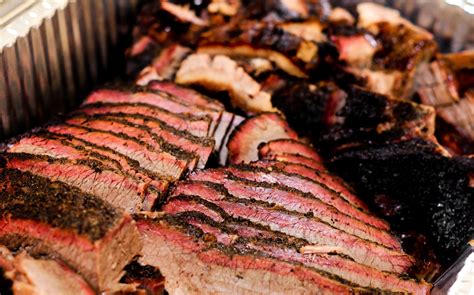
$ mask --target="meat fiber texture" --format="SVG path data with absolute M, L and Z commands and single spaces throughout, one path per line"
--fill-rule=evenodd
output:
M 57 260 L 44 258 L 36 259 L 24 252 L 12 254 L 7 248 L 0 246 L 0 268 L 3 268 L 5 278 L 11 281 L 11 290 L 1 290 L 4 292 L 10 291 L 14 294 L 33 294 L 44 295 L 61 293 L 62 294 L 70 294 L 93 295 L 94 291 L 83 278 L 72 270 L 62 262 Z

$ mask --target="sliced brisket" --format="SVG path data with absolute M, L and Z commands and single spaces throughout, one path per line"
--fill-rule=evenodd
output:
M 17 249 L 26 247 L 31 253 L 46 254 L 59 258 L 76 270 L 98 291 L 105 291 L 120 279 L 122 268 L 141 250 L 141 244 L 134 222 L 130 216 L 115 208 L 98 198 L 58 182 L 53 182 L 26 172 L 3 168 L 0 173 L 0 210 L 4 217 L 0 221 L 0 242 L 8 247 Z
M 330 189 L 324 184 L 313 181 L 313 180 L 297 174 L 289 173 L 276 169 L 269 170 L 256 167 L 242 166 L 233 166 L 228 168 L 231 173 L 238 177 L 258 182 L 265 182 L 274 183 L 293 188 L 303 192 L 312 194 L 314 197 L 332 206 L 350 216 L 378 228 L 387 230 L 389 227 L 386 222 L 369 213 L 365 212 L 348 202 L 336 192 Z
M 174 213 L 190 210 L 181 204 L 192 202 L 199 203 L 204 206 L 210 206 L 209 211 L 216 207 L 227 214 L 236 218 L 243 218 L 255 223 L 267 226 L 274 230 L 299 238 L 305 239 L 318 246 L 333 246 L 336 252 L 347 255 L 358 262 L 381 270 L 399 273 L 405 272 L 413 263 L 412 258 L 401 252 L 390 249 L 378 244 L 357 237 L 339 230 L 323 222 L 318 217 L 309 218 L 302 214 L 280 208 L 261 201 L 238 199 L 229 195 L 222 186 L 208 183 L 197 183 L 193 187 L 193 191 L 188 193 L 188 196 L 180 195 L 175 197 L 178 201 L 175 205 L 172 200 L 163 206 L 164 211 Z
M 258 160 L 258 147 L 262 142 L 266 142 L 277 139 L 287 138 L 296 140 L 298 137 L 296 133 L 290 129 L 287 122 L 279 115 L 274 113 L 262 113 L 246 120 L 239 125 L 232 133 L 227 144 L 229 152 L 229 162 L 233 164 L 239 164 L 243 162 L 247 163 L 253 161 Z
M 213 134 L 221 115 L 221 112 L 211 109 L 188 104 L 180 99 L 165 92 L 159 91 L 147 92 L 143 91 L 139 88 L 137 92 L 132 92 L 110 89 L 103 89 L 95 91 L 87 98 L 83 104 L 84 105 L 101 102 L 102 103 L 138 103 L 150 105 L 164 109 L 173 113 L 182 114 L 189 114 L 203 116 L 208 116 L 212 119 L 211 134 Z
M 97 115 L 93 116 L 81 115 L 76 115 L 71 118 L 66 119 L 66 124 L 90 128 L 92 129 L 110 132 L 114 132 L 116 134 L 123 134 L 133 139 L 141 141 L 150 147 L 156 153 L 172 162 L 178 163 L 178 165 L 184 164 L 189 170 L 193 170 L 197 164 L 198 156 L 183 150 L 171 142 L 166 141 L 164 138 L 152 132 L 150 127 L 135 124 L 126 120 L 121 119 L 120 116 L 111 116 Z M 183 174 L 183 171 L 177 171 L 177 175 L 170 174 L 171 177 L 179 178 L 179 176 Z
M 64 135 L 73 136 L 80 139 L 94 144 L 112 149 L 129 157 L 139 163 L 141 167 L 161 176 L 164 179 L 175 179 L 180 177 L 186 169 L 187 162 L 157 152 L 152 148 L 143 142 L 122 134 L 66 124 L 60 125 L 48 126 L 46 131 Z
M 141 262 L 159 267 L 166 278 L 165 287 L 168 292 L 188 294 L 217 293 L 242 294 L 250 293 L 265 294 L 271 293 L 278 294 L 307 294 L 309 289 L 313 293 L 334 293 L 343 294 L 361 291 L 344 283 L 345 281 L 329 274 L 304 267 L 300 264 L 286 262 L 268 257 L 260 252 L 251 250 L 243 251 L 213 241 L 212 237 L 197 228 L 184 224 L 178 219 L 170 217 L 156 220 L 139 219 L 137 224 L 144 243 L 144 256 Z
M 148 104 L 132 103 L 94 103 L 83 106 L 79 111 L 88 115 L 101 114 L 129 114 L 136 115 L 136 114 L 145 116 L 151 119 L 159 120 L 178 130 L 186 131 L 196 136 L 203 137 L 208 135 L 210 131 L 211 119 L 206 116 L 197 116 L 186 114 L 179 114 L 167 111 L 167 110 Z
M 257 250 L 274 258 L 289 262 L 301 263 L 307 267 L 327 272 L 336 275 L 345 280 L 364 287 L 380 289 L 384 292 L 409 292 L 415 294 L 427 294 L 431 286 L 426 283 L 404 278 L 391 273 L 379 271 L 375 269 L 358 263 L 345 256 L 332 252 L 330 247 L 320 247 L 311 245 L 305 240 L 294 238 L 258 225 L 229 217 L 221 222 L 217 222 L 201 213 L 189 211 L 173 215 L 181 221 L 200 229 L 205 234 L 209 236 L 209 240 L 213 238 L 218 242 L 241 250 L 250 249 Z
M 229 174 L 215 175 L 221 173 L 211 170 L 207 175 L 201 174 L 200 180 L 223 185 L 229 194 L 238 199 L 262 201 L 288 210 L 304 214 L 310 218 L 314 216 L 336 228 L 364 239 L 379 243 L 390 248 L 401 249 L 400 244 L 397 239 L 387 232 L 371 226 L 344 214 L 307 194 L 277 185 L 261 182 L 255 182 L 243 180 L 235 177 Z M 173 189 L 173 194 L 192 194 L 195 183 L 180 182 L 182 183 Z
M 284 154 L 293 154 L 309 158 L 313 160 L 318 162 L 322 162 L 320 155 L 316 152 L 314 148 L 306 144 L 294 139 L 275 139 L 263 143 L 258 146 L 258 152 L 260 157 L 264 157 L 269 154 L 273 154 L 277 155 Z
M 120 171 L 107 166 L 98 161 L 84 159 L 70 160 L 66 158 L 53 158 L 48 156 L 20 153 L 10 153 L 2 155 L 5 162 L 5 167 L 31 173 L 55 181 L 60 181 L 90 194 L 95 195 L 117 207 L 122 208 L 128 212 L 135 212 L 140 211 L 144 200 L 155 200 L 159 198 L 160 192 L 144 183 L 126 175 Z
M 318 171 L 325 171 L 326 167 L 320 162 L 318 162 L 310 158 L 309 158 L 295 154 L 288 153 L 284 153 L 276 154 L 272 152 L 268 152 L 266 156 L 260 157 L 262 156 L 259 156 L 260 160 L 267 161 L 276 161 L 280 162 L 297 164 L 307 166 L 305 167 L 311 168 Z

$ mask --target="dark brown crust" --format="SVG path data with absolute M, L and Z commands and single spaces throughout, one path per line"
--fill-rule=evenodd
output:
M 71 231 L 79 235 L 84 236 L 92 241 L 101 240 L 113 226 L 118 223 L 122 215 L 121 211 L 117 209 L 98 198 L 59 182 L 54 182 L 27 172 L 22 172 L 12 169 L 2 169 L 0 173 L 0 199 L 1 197 L 0 207 L 4 218 L 6 217 L 12 220 L 19 219 L 32 220 L 47 224 L 53 227 L 59 228 Z

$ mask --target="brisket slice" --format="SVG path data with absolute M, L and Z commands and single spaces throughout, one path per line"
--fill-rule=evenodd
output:
M 211 204 L 211 208 L 216 206 L 225 213 L 235 218 L 242 218 L 258 224 L 268 226 L 272 229 L 295 237 L 304 239 L 318 246 L 327 246 L 334 247 L 335 251 L 349 256 L 357 262 L 385 271 L 404 273 L 413 263 L 412 258 L 405 254 L 341 231 L 323 222 L 318 217 L 309 218 L 302 214 L 280 208 L 261 201 L 253 200 L 238 199 L 228 194 L 222 186 L 209 183 L 197 183 L 193 187 L 194 191 L 190 192 L 186 195 L 175 196 L 177 202 L 171 201 L 162 207 L 165 212 L 173 213 L 189 211 L 182 203 L 197 202 L 205 206 Z
M 169 217 L 153 220 L 139 219 L 137 223 L 144 245 L 142 263 L 159 267 L 166 278 L 165 289 L 172 294 L 194 294 L 211 293 L 244 294 L 250 293 L 257 294 L 299 294 L 318 293 L 329 293 L 348 294 L 359 290 L 345 284 L 344 280 L 339 281 L 337 277 L 305 267 L 300 264 L 286 262 L 269 257 L 260 252 L 249 250 L 243 251 L 206 239 L 210 237 L 197 228 L 185 224 L 178 219 Z
M 178 147 L 187 152 L 199 156 L 197 168 L 203 168 L 206 164 L 209 157 L 212 152 L 215 145 L 214 139 L 206 137 L 197 137 L 184 130 L 178 130 L 170 126 L 163 122 L 146 116 L 130 114 L 106 114 L 100 117 L 109 118 L 112 120 L 120 120 L 139 125 L 146 126 L 152 134 L 161 138 L 168 143 Z
M 328 188 L 326 185 L 300 175 L 292 173 L 289 173 L 276 169 L 269 170 L 252 166 L 244 166 L 233 166 L 228 168 L 228 171 L 238 177 L 258 182 L 265 182 L 274 183 L 293 188 L 303 192 L 312 194 L 314 197 L 332 206 L 350 216 L 378 228 L 388 230 L 389 226 L 386 222 L 367 212 L 361 210 L 348 202 L 337 193 Z
M 319 171 L 299 164 L 295 164 L 287 162 L 275 161 L 257 161 L 250 164 L 262 168 L 271 169 L 276 168 L 276 169 L 292 174 L 297 174 L 304 177 L 323 184 L 327 186 L 330 189 L 338 193 L 342 197 L 350 203 L 365 211 L 369 211 L 367 205 L 354 194 L 350 188 L 340 179 L 324 171 Z
M 365 239 L 373 241 L 394 249 L 401 249 L 400 244 L 396 238 L 392 236 L 386 231 L 369 225 L 347 215 L 311 196 L 311 194 L 301 192 L 297 190 L 275 184 L 260 182 L 255 182 L 235 177 L 231 173 L 227 173 L 222 170 L 208 170 L 208 173 L 200 173 L 192 179 L 198 181 L 205 181 L 223 185 L 230 194 L 237 198 L 263 201 L 289 210 L 305 214 L 309 217 L 315 216 L 334 227 Z M 180 186 L 176 186 L 174 190 L 176 194 L 185 193 L 180 190 L 188 190 L 194 184 L 182 182 Z
M 159 192 L 143 183 L 97 161 L 84 159 L 72 160 L 65 158 L 53 158 L 48 156 L 20 153 L 10 153 L 2 155 L 5 162 L 5 167 L 31 173 L 55 181 L 60 181 L 85 192 L 99 197 L 104 200 L 117 207 L 122 208 L 128 212 L 136 212 L 142 210 L 142 204 L 144 199 L 151 199 L 155 200 L 159 198 Z
M 126 135 L 113 132 L 103 131 L 95 129 L 66 124 L 45 127 L 47 131 L 63 135 L 73 136 L 82 140 L 101 146 L 109 148 L 125 155 L 138 162 L 142 168 L 146 169 L 158 175 L 163 179 L 168 180 L 173 180 L 180 177 L 186 169 L 186 161 L 177 160 L 173 157 L 169 157 L 165 154 L 157 153 L 153 148 L 141 141 L 130 137 Z
M 96 294 L 92 288 L 87 284 L 81 276 L 77 274 L 66 265 L 60 261 L 53 259 L 46 259 L 42 258 L 36 259 L 24 252 L 12 254 L 7 248 L 0 246 L 0 266 L 5 272 L 5 276 L 12 281 L 11 291 L 15 294 L 70 294 L 91 295 Z M 3 288 L 1 292 L 7 292 Z
M 258 153 L 260 157 L 264 157 L 270 154 L 280 155 L 283 154 L 292 154 L 301 156 L 312 159 L 314 161 L 323 162 L 319 154 L 309 145 L 294 139 L 276 139 L 260 144 L 258 147 Z
M 356 262 L 345 256 L 327 251 L 328 247 L 315 247 L 304 240 L 291 237 L 258 225 L 229 217 L 222 222 L 217 222 L 202 213 L 192 211 L 188 211 L 174 215 L 178 219 L 201 230 L 207 235 L 212 235 L 217 242 L 243 250 L 248 249 L 257 250 L 271 257 L 288 262 L 300 263 L 308 267 L 334 274 L 345 280 L 363 287 L 380 289 L 386 292 L 407 292 L 415 294 L 427 294 L 431 286 L 426 283 L 404 278 L 392 273 L 383 272 Z
M 90 115 L 99 114 L 125 114 L 142 115 L 152 119 L 159 120 L 178 130 L 185 131 L 199 137 L 205 137 L 210 133 L 211 119 L 207 116 L 196 116 L 188 114 L 177 114 L 149 104 L 131 103 L 91 103 L 93 104 L 88 104 L 79 109 L 80 112 Z
M 49 180 L 29 173 L 5 168 L 0 171 L 0 199 L 0 210 L 4 217 L 0 221 L 0 243 L 10 248 L 20 248 L 25 247 L 33 253 L 46 254 L 57 257 L 79 272 L 98 292 L 106 290 L 119 280 L 123 268 L 142 248 L 134 222 L 130 216 L 115 208 L 98 198 L 75 189 L 59 182 L 53 182 Z
M 246 120 L 234 129 L 227 144 L 229 155 L 229 162 L 233 164 L 239 164 L 243 162 L 247 163 L 253 161 L 258 160 L 258 146 L 263 142 L 267 142 L 271 140 L 284 138 L 297 139 L 298 137 L 296 133 L 292 131 L 285 120 L 277 114 L 273 113 L 262 113 Z
M 261 160 L 268 161 L 276 161 L 290 163 L 303 165 L 309 168 L 311 168 L 320 171 L 325 171 L 326 167 L 320 162 L 318 162 L 310 158 L 294 154 L 288 153 L 281 153 L 279 154 L 271 152 L 266 155 L 258 158 Z
M 225 109 L 223 104 L 216 100 L 206 96 L 196 91 L 186 87 L 178 85 L 174 83 L 166 81 L 151 81 L 147 86 L 148 89 L 162 91 L 170 94 L 176 97 L 189 104 L 209 108 L 218 111 L 222 111 Z
M 18 141 L 9 145 L 7 151 L 11 153 L 23 153 L 40 155 L 44 155 L 56 158 L 67 158 L 70 160 L 94 160 L 98 161 L 104 165 L 121 171 L 131 178 L 143 184 L 147 191 L 157 191 L 159 194 L 145 194 L 142 207 L 143 210 L 150 210 L 157 200 L 156 197 L 162 195 L 167 189 L 169 184 L 166 180 L 161 180 L 150 172 L 140 168 L 137 162 L 129 158 L 110 149 L 91 144 L 73 137 L 58 135 L 44 131 L 40 131 L 29 137 L 25 137 Z
M 179 147 L 167 141 L 162 137 L 152 133 L 150 128 L 146 126 L 136 124 L 123 120 L 119 117 L 106 116 L 102 115 L 89 116 L 85 115 L 75 115 L 74 117 L 66 119 L 66 124 L 76 125 L 103 131 L 112 132 L 119 134 L 123 134 L 131 138 L 142 141 L 165 159 L 169 159 L 173 162 L 184 164 L 191 172 L 196 166 L 198 159 L 197 155 L 184 151 Z M 176 175 L 169 174 L 170 176 L 178 178 L 183 174 L 183 171 L 177 171 Z
M 135 93 L 109 89 L 102 89 L 94 92 L 87 98 L 83 104 L 84 105 L 101 102 L 102 103 L 140 103 L 155 106 L 169 111 L 173 113 L 182 114 L 188 114 L 202 116 L 209 116 L 212 120 L 210 128 L 210 134 L 213 134 L 222 113 L 211 109 L 187 104 L 175 97 L 167 93 L 161 91 L 145 92 L 135 92 Z

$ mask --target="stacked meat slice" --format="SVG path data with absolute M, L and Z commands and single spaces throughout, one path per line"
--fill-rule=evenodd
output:
M 31 255 L 46 255 L 63 261 L 82 276 L 95 291 L 130 290 L 121 288 L 118 284 L 124 268 L 134 256 L 140 254 L 141 244 L 135 224 L 130 214 L 154 209 L 163 202 L 170 183 L 174 182 L 196 168 L 204 168 L 213 152 L 220 150 L 233 122 L 240 122 L 239 117 L 225 111 L 221 104 L 194 91 L 164 82 L 150 83 L 149 88 L 123 89 L 103 89 L 93 92 L 85 101 L 81 108 L 55 122 L 12 140 L 2 148 L 0 173 L 0 212 L 3 217 L 0 223 L 0 243 L 11 249 L 27 249 Z M 161 277 L 144 280 L 130 275 L 123 279 L 125 283 L 141 283 L 159 289 Z
M 311 147 L 300 140 L 281 117 L 273 113 L 264 113 L 248 119 L 235 129 L 228 142 L 230 167 L 201 170 L 190 174 L 187 180 L 179 182 L 171 191 L 170 198 L 162 208 L 163 214 L 148 214 L 137 216 L 138 227 L 144 243 L 142 262 L 159 267 L 166 278 L 165 288 L 172 293 L 196 294 L 201 292 L 256 293 L 280 293 L 293 294 L 314 293 L 389 292 L 407 292 L 425 295 L 430 289 L 429 284 L 412 280 L 402 276 L 413 264 L 413 259 L 402 251 L 399 241 L 390 234 L 388 224 L 368 212 L 366 207 L 341 180 L 326 172 L 319 156 Z

